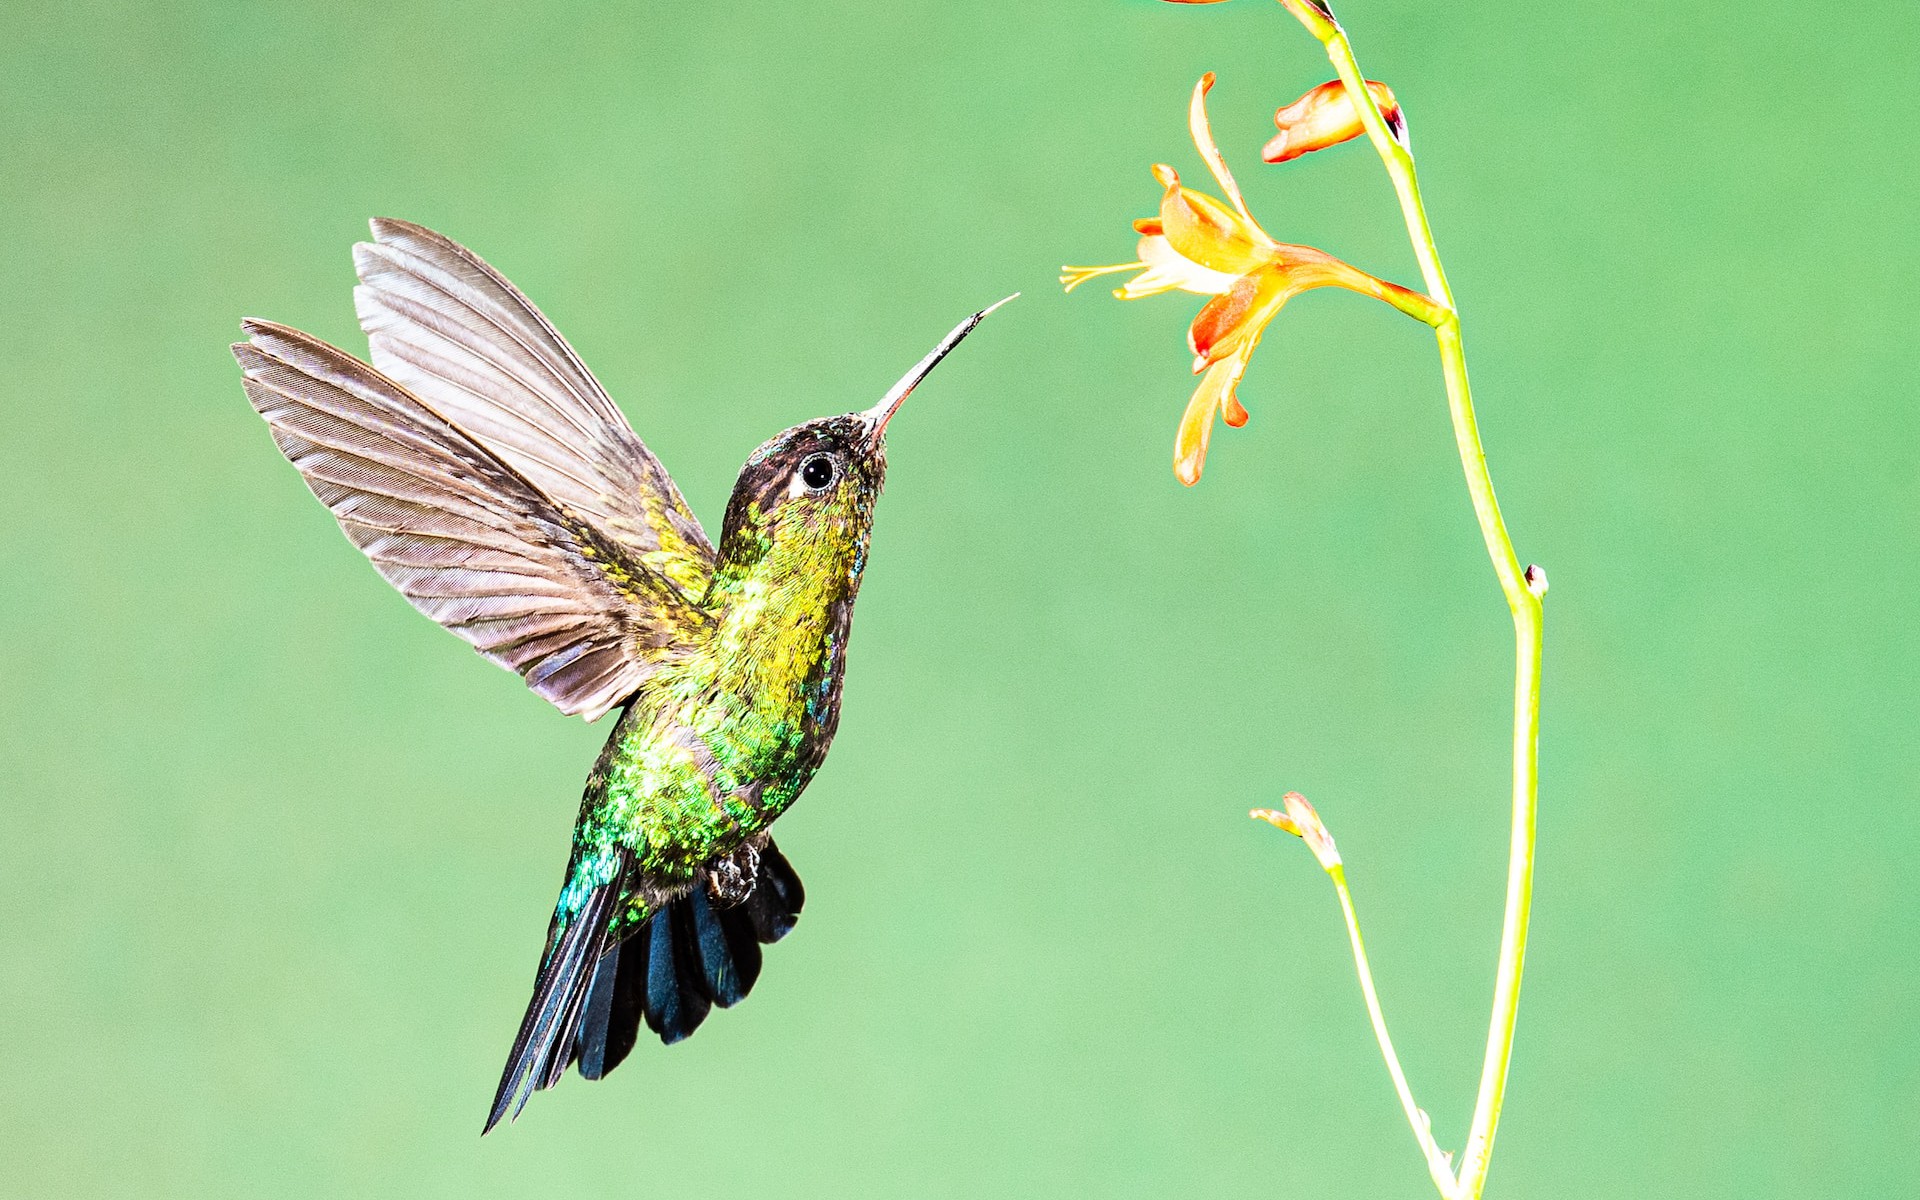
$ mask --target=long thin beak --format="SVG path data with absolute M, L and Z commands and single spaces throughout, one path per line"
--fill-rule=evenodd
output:
M 944 337 L 937 346 L 911 370 L 872 408 L 861 414 L 870 424 L 868 442 L 876 442 L 882 437 L 887 424 L 908 396 L 942 359 L 948 354 L 992 312 L 1020 295 L 1015 293 L 998 302 L 969 316 Z

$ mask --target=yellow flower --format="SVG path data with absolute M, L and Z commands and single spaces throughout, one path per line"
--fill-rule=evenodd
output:
M 1236 396 L 1237 387 L 1264 330 L 1291 298 L 1313 288 L 1335 286 L 1374 296 L 1428 322 L 1437 308 L 1426 296 L 1388 283 L 1314 248 L 1276 241 L 1254 220 L 1211 135 L 1203 101 L 1215 80 L 1210 72 L 1196 84 L 1189 107 L 1192 138 L 1230 204 L 1183 185 L 1171 166 L 1155 165 L 1152 173 L 1163 189 L 1158 217 L 1134 222 L 1140 236 L 1136 261 L 1108 266 L 1064 267 L 1061 280 L 1067 291 L 1098 275 L 1135 270 L 1140 271 L 1113 294 L 1128 300 L 1175 290 L 1211 297 L 1188 329 L 1195 373 L 1202 376 L 1177 430 L 1174 454 L 1175 475 L 1188 487 L 1199 481 L 1216 412 L 1231 426 L 1245 425 L 1249 415 Z

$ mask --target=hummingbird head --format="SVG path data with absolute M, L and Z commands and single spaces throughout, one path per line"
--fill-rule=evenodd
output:
M 818 419 L 787 429 L 759 447 L 749 458 L 737 479 L 725 519 L 714 586 L 721 591 L 740 585 L 748 575 L 770 577 L 775 581 L 845 581 L 844 595 L 851 599 L 864 564 L 875 502 L 883 486 L 886 469 L 885 435 L 889 422 L 922 379 L 991 312 L 1012 296 L 962 321 L 873 407 L 862 411 Z

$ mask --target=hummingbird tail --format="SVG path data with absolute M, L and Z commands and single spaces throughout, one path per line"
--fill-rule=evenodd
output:
M 516 1118 L 533 1090 L 552 1086 L 572 1060 L 571 1050 L 596 962 L 601 959 L 614 910 L 621 894 L 629 861 L 623 853 L 620 867 L 609 882 L 593 889 L 580 910 L 550 937 L 536 980 L 534 992 L 520 1026 L 482 1135 L 488 1132 L 512 1109 Z
M 508 1060 L 483 1135 L 511 1113 L 516 1117 L 533 1091 L 553 1086 L 576 1061 L 582 1077 L 597 1080 L 620 1064 L 637 1042 L 642 1021 L 667 1045 L 686 1039 L 704 1020 L 713 1006 L 730 1007 L 749 993 L 761 970 L 761 945 L 777 941 L 794 927 L 804 902 L 804 888 L 790 864 L 770 840 L 759 853 L 753 889 L 738 903 L 722 908 L 699 885 L 663 908 L 623 942 L 606 947 L 607 931 L 623 889 L 624 872 L 594 891 L 544 955 L 533 994 Z
M 745 997 L 756 982 L 762 964 L 761 945 L 776 942 L 793 928 L 804 902 L 804 890 L 796 873 L 771 840 L 760 851 L 752 889 L 742 901 L 724 908 L 698 886 L 654 915 L 639 932 L 601 957 L 576 1038 L 576 1055 L 582 1077 L 597 1080 L 620 1064 L 637 1041 L 642 1021 L 667 1045 L 686 1039 L 702 1024 L 713 1006 L 730 1007 Z

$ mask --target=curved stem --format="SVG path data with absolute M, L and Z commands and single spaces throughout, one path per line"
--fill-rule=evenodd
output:
M 1522 569 L 1499 511 L 1474 416 L 1459 318 L 1422 202 L 1411 152 L 1392 136 L 1365 82 L 1345 33 L 1333 21 L 1301 18 L 1322 42 L 1333 66 L 1358 106 L 1364 127 L 1395 188 L 1411 242 L 1430 296 L 1446 308 L 1435 326 L 1457 449 L 1482 537 L 1512 616 L 1516 645 L 1512 747 L 1512 805 L 1509 864 L 1501 943 L 1488 1037 L 1477 1099 L 1454 1190 L 1443 1186 L 1441 1194 L 1477 1200 L 1484 1187 L 1510 1063 L 1530 912 L 1536 831 L 1539 709 L 1545 577 L 1534 568 Z
M 1437 329 L 1458 448 L 1485 539 L 1510 608 L 1515 634 L 1512 794 L 1509 866 L 1501 942 L 1489 1030 L 1478 1094 L 1460 1169 L 1461 1196 L 1477 1200 L 1484 1186 L 1510 1063 L 1530 913 L 1536 834 L 1539 700 L 1543 632 L 1541 595 L 1545 574 L 1520 569 L 1495 500 L 1473 416 L 1457 316 Z
M 1345 878 L 1343 866 L 1336 864 L 1327 870 L 1333 882 L 1346 921 L 1360 985 L 1375 1035 L 1410 1127 L 1427 1163 L 1431 1178 L 1443 1197 L 1452 1197 L 1457 1184 L 1448 1155 L 1438 1147 L 1432 1136 L 1430 1120 L 1415 1101 L 1393 1046 L 1375 988 L 1356 913 Z

